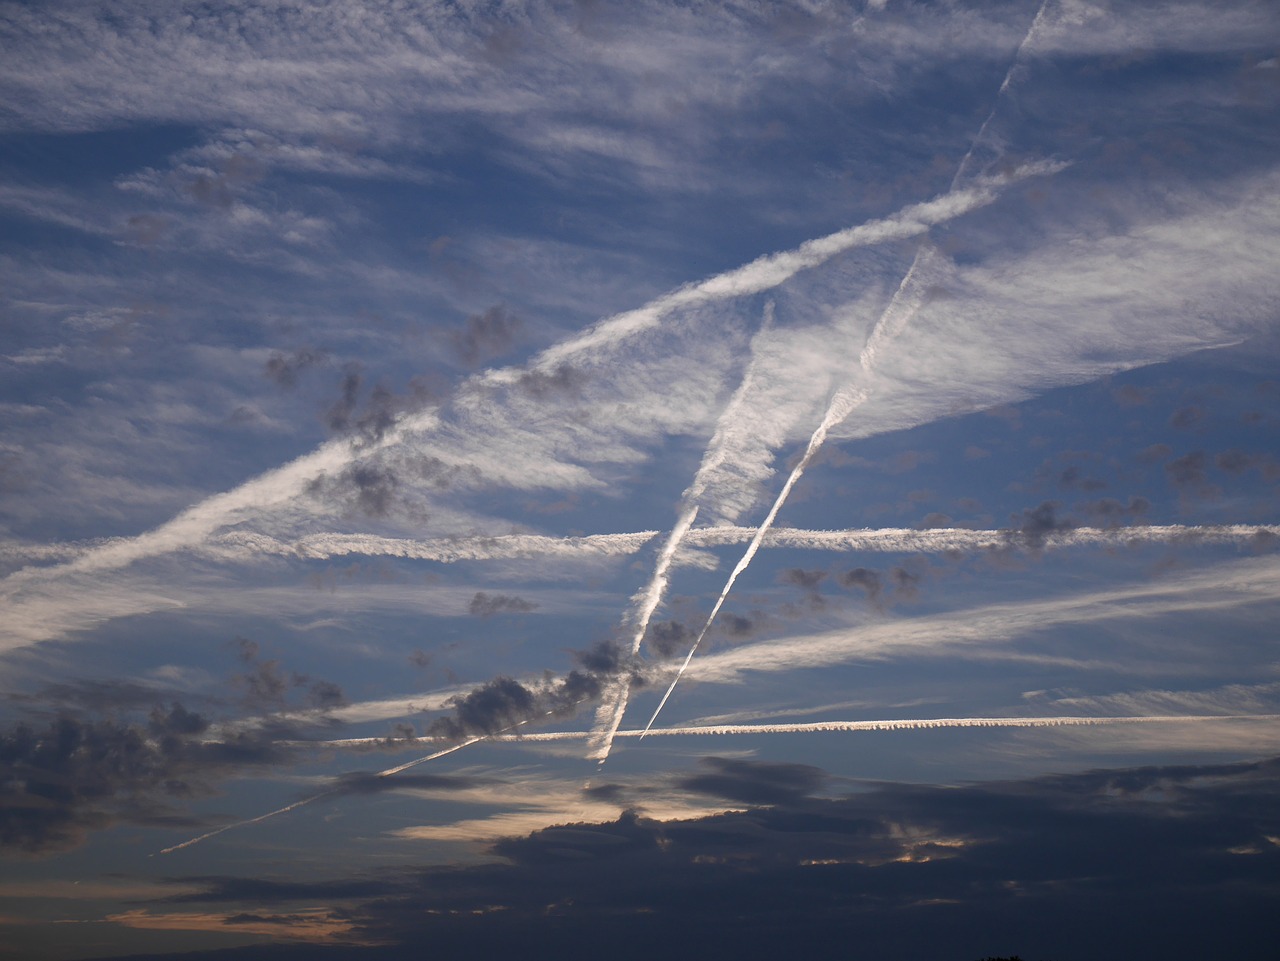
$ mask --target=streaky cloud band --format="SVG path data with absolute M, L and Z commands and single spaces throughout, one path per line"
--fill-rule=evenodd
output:
M 395 557 L 444 563 L 549 556 L 577 557 L 634 555 L 663 533 L 649 530 L 564 537 L 524 534 L 447 538 L 435 540 L 405 539 L 359 534 L 323 533 L 288 541 L 250 532 L 234 532 L 218 536 L 209 547 L 216 554 L 259 554 L 321 560 L 350 555 Z M 916 528 L 884 528 L 829 530 L 773 528 L 764 537 L 760 546 L 842 552 L 931 553 L 990 551 L 1020 546 L 1025 539 L 1017 529 Z M 1230 525 L 1139 525 L 1124 527 L 1081 527 L 1038 534 L 1035 546 L 1040 549 L 1151 544 L 1234 544 L 1280 536 L 1279 526 L 1234 524 Z M 758 529 L 740 526 L 690 528 L 681 540 L 685 546 L 705 549 L 749 543 Z

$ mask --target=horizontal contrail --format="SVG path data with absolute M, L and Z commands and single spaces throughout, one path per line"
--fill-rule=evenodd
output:
M 553 556 L 576 557 L 634 555 L 662 534 L 657 530 L 566 537 L 520 534 L 426 540 L 337 533 L 312 535 L 290 542 L 250 532 L 236 532 L 218 537 L 210 545 L 216 550 L 323 560 L 348 555 L 396 557 L 450 563 L 481 560 Z M 760 546 L 849 552 L 928 553 L 989 550 L 1018 546 L 1024 535 L 1016 529 L 892 528 L 821 530 L 774 528 L 766 533 Z M 1037 535 L 1036 546 L 1047 549 L 1100 545 L 1109 546 L 1149 543 L 1238 543 L 1280 534 L 1280 526 L 1238 525 L 1147 525 L 1124 527 L 1080 527 Z M 680 541 L 685 546 L 697 548 L 732 546 L 750 542 L 759 529 L 740 526 L 689 528 Z
M 664 736 L 741 735 L 841 732 L 845 733 L 960 728 L 1041 728 L 1122 725 L 1158 723 L 1229 721 L 1280 721 L 1280 714 L 1249 715 L 1156 715 L 1122 716 L 986 717 L 864 720 L 836 720 L 796 723 L 710 725 L 618 730 L 615 738 L 634 738 Z M 440 743 L 438 738 L 420 737 L 407 739 L 365 738 L 288 742 L 292 747 L 355 748 Z M 592 731 L 571 731 L 567 732 L 540 732 L 492 736 L 488 740 L 501 743 L 574 741 L 591 738 Z

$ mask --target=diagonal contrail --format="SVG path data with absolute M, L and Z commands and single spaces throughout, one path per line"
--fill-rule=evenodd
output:
M 754 355 L 745 371 L 741 382 L 722 414 L 709 446 L 691 483 L 682 496 L 684 508 L 658 556 L 652 576 L 644 591 L 637 595 L 637 605 L 627 618 L 635 624 L 630 653 L 632 660 L 637 656 L 653 615 L 665 593 L 673 560 L 696 518 L 699 508 L 698 502 L 705 492 L 709 476 L 728 458 L 732 441 L 731 430 L 755 380 L 756 360 Z M 598 708 L 587 756 L 603 764 L 611 750 L 613 739 L 625 714 L 632 686 L 631 671 L 621 671 L 611 681 Z M 766 305 L 760 333 L 768 332 L 773 323 L 774 305 L 771 301 Z
M 181 843 L 161 850 L 159 854 L 166 854 L 186 848 L 236 828 L 262 822 L 278 815 L 287 813 L 314 802 L 344 792 L 342 787 L 331 788 L 267 813 L 227 825 Z M 376 773 L 374 777 L 381 778 L 391 777 L 416 766 L 442 757 L 485 740 L 497 740 L 534 719 L 528 718 L 509 726 L 496 733 L 476 736 L 430 754 Z M 545 716 L 550 716 L 555 711 L 548 711 Z
M 826 414 L 812 435 L 804 453 L 781 490 L 768 514 L 729 577 L 706 622 L 645 728 L 645 734 L 649 731 L 690 663 L 698 647 L 708 632 L 739 575 L 746 570 L 794 486 L 826 439 L 828 432 L 844 420 L 868 398 L 870 389 L 849 384 L 839 389 L 832 398 Z M 869 374 L 883 345 L 893 340 L 924 303 L 924 290 L 912 282 L 922 263 L 932 255 L 932 246 L 922 245 L 893 297 L 871 332 L 859 358 L 862 374 Z M 996 113 L 1000 98 L 1007 90 L 1027 46 L 1032 40 L 1044 16 L 1049 0 L 1044 0 L 1017 50 L 988 116 L 979 129 L 958 167 L 951 186 L 953 193 L 963 177 L 975 151 Z
M 869 394 L 869 388 L 846 385 L 836 391 L 821 422 L 812 434 L 804 453 L 778 494 L 769 512 L 756 531 L 739 561 L 731 573 L 704 625 L 645 728 L 646 732 L 650 729 L 680 680 L 705 636 L 709 631 L 740 574 L 747 569 L 796 483 L 824 443 L 829 432 L 865 401 Z M 885 310 L 877 321 L 860 356 L 860 366 L 864 374 L 871 371 L 873 362 L 882 344 L 893 338 L 921 306 L 924 298 L 923 290 L 915 281 L 917 270 L 931 255 L 932 247 L 922 247 Z

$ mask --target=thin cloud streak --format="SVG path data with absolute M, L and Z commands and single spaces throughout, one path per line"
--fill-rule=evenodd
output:
M 662 532 L 644 531 L 564 537 L 523 534 L 449 538 L 433 541 L 354 534 L 315 534 L 289 543 L 263 534 L 236 531 L 211 541 L 211 551 L 238 558 L 258 554 L 321 560 L 350 555 L 396 557 L 445 563 L 548 556 L 555 557 L 628 556 L 639 552 Z M 889 528 L 825 530 L 774 527 L 761 540 L 761 547 L 903 553 L 939 553 L 1001 549 L 1018 543 L 1017 529 L 929 528 Z M 1115 528 L 1081 527 L 1044 533 L 1040 547 L 1047 549 L 1093 546 L 1120 546 L 1155 543 L 1227 544 L 1280 534 L 1276 526 L 1235 524 L 1231 525 L 1139 525 Z M 680 539 L 684 545 L 695 548 L 715 548 L 751 542 L 759 528 L 738 526 L 691 527 Z
M 1280 586 L 1280 559 L 1261 558 L 1219 564 L 1207 571 L 1114 590 L 1090 592 L 1063 598 L 994 604 L 922 617 L 896 619 L 805 636 L 766 641 L 717 653 L 700 660 L 692 673 L 698 680 L 713 683 L 738 683 L 745 672 L 790 672 L 859 660 L 882 660 L 897 656 L 955 656 L 958 648 L 974 649 L 1037 634 L 1063 624 L 1081 625 L 1116 620 L 1166 617 L 1182 613 L 1227 610 L 1248 605 L 1274 603 Z

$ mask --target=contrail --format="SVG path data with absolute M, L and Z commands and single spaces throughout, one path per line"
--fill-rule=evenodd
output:
M 728 579 L 705 624 L 646 727 L 651 728 L 676 686 L 713 622 L 738 576 L 747 568 L 794 485 L 824 442 L 829 431 L 841 422 L 869 396 L 869 389 L 847 385 L 836 392 L 822 421 L 812 435 L 803 456 L 792 472 L 771 509 Z M 923 303 L 924 290 L 912 289 L 911 282 L 916 271 L 933 250 L 928 246 L 921 246 L 895 294 L 874 327 L 860 356 L 862 373 L 870 373 L 879 351 L 898 334 Z M 1001 97 L 1006 91 L 1027 45 L 1032 39 L 1050 1 L 1044 0 L 1019 46 L 998 92 L 992 110 L 971 142 L 954 175 L 951 188 L 954 193 L 974 152 L 995 115 Z
M 288 543 L 262 534 L 238 531 L 219 536 L 210 542 L 211 549 L 234 555 L 257 554 L 320 560 L 349 555 L 393 557 L 449 563 L 468 561 L 551 556 L 578 557 L 632 556 L 661 535 L 657 530 L 561 537 L 523 534 L 418 540 L 361 534 L 315 534 Z M 792 548 L 855 552 L 934 553 L 998 549 L 1018 545 L 1021 533 L 1015 529 L 927 528 L 881 528 L 826 530 L 772 527 L 763 539 L 760 547 Z M 1138 525 L 1119 527 L 1084 526 L 1043 533 L 1037 546 L 1048 549 L 1093 545 L 1122 545 L 1146 543 L 1236 543 L 1270 535 L 1280 537 L 1280 526 L 1237 525 Z M 691 527 L 683 536 L 682 545 L 698 548 L 714 548 L 749 543 L 758 528 L 738 526 Z
M 1055 160 L 1024 164 L 999 177 L 980 177 L 971 185 L 904 208 L 886 218 L 874 220 L 808 241 L 791 250 L 765 255 L 741 267 L 675 289 L 638 308 L 604 319 L 569 341 L 546 349 L 531 366 L 551 369 L 578 354 L 648 330 L 673 311 L 710 302 L 759 293 L 776 287 L 802 271 L 818 266 L 850 249 L 920 236 L 933 227 L 995 201 L 1001 186 L 1029 177 L 1055 173 L 1068 165 Z M 487 377 L 499 383 L 514 381 L 520 374 L 513 370 L 492 371 Z
M 265 814 L 224 826 L 176 845 L 160 850 L 159 854 L 166 854 L 186 848 L 236 828 L 242 827 L 261 822 L 281 814 L 287 813 L 318 800 L 342 793 L 342 788 L 332 788 L 295 802 Z M 485 739 L 485 735 L 458 743 L 429 755 L 377 773 L 375 777 L 389 777 L 420 764 L 449 754 Z
M 648 585 L 637 597 L 637 607 L 628 617 L 635 625 L 630 652 L 632 660 L 637 656 L 653 615 L 665 594 L 672 562 L 698 514 L 700 498 L 704 495 L 709 477 L 728 457 L 731 427 L 735 424 L 755 379 L 756 361 L 754 355 L 737 389 L 722 413 L 711 441 L 692 482 L 682 495 L 683 510 L 660 552 Z M 613 739 L 625 714 L 631 689 L 631 671 L 621 671 L 610 683 L 598 709 L 587 756 L 602 765 L 610 753 Z M 771 300 L 765 308 L 760 334 L 768 331 L 773 323 L 774 305 Z
M 336 787 L 321 792 L 262 815 L 230 824 L 176 845 L 160 850 L 159 854 L 167 854 L 193 845 L 233 829 L 261 822 L 281 814 L 287 813 L 308 804 L 343 792 L 343 787 Z M 421 764 L 434 760 L 483 741 L 502 739 L 506 733 L 530 722 L 533 718 L 528 718 L 502 729 L 498 734 L 488 734 L 476 736 L 430 754 L 376 773 L 375 777 L 381 778 L 390 777 Z M 544 716 L 550 716 L 555 711 L 548 711 Z
M 1123 725 L 1155 723 L 1199 723 L 1217 721 L 1253 721 L 1280 722 L 1280 714 L 1212 715 L 1063 716 L 1033 717 L 985 717 L 849 720 L 835 720 L 793 723 L 701 725 L 663 728 L 617 730 L 616 739 L 664 736 L 716 736 L 815 733 L 845 733 L 972 728 L 1039 728 Z M 306 741 L 288 742 L 291 746 L 333 749 L 432 743 L 437 739 L 423 737 L 390 742 L 385 738 L 357 738 L 310 742 Z M 489 739 L 496 742 L 554 742 L 590 739 L 594 731 L 567 731 L 563 732 L 536 732 L 518 735 L 495 735 Z
M 731 573 L 703 627 L 646 726 L 646 731 L 651 727 L 682 677 L 732 589 L 739 575 L 747 569 L 796 483 L 825 441 L 829 431 L 839 424 L 869 396 L 869 389 L 846 384 L 835 392 L 822 420 L 811 436 L 803 455 L 792 471 L 776 498 L 770 510 L 750 541 L 743 555 Z M 870 373 L 881 345 L 896 336 L 923 303 L 924 293 L 914 282 L 917 270 L 930 256 L 928 247 L 922 247 L 885 310 L 877 321 L 860 355 L 859 361 L 863 374 Z

